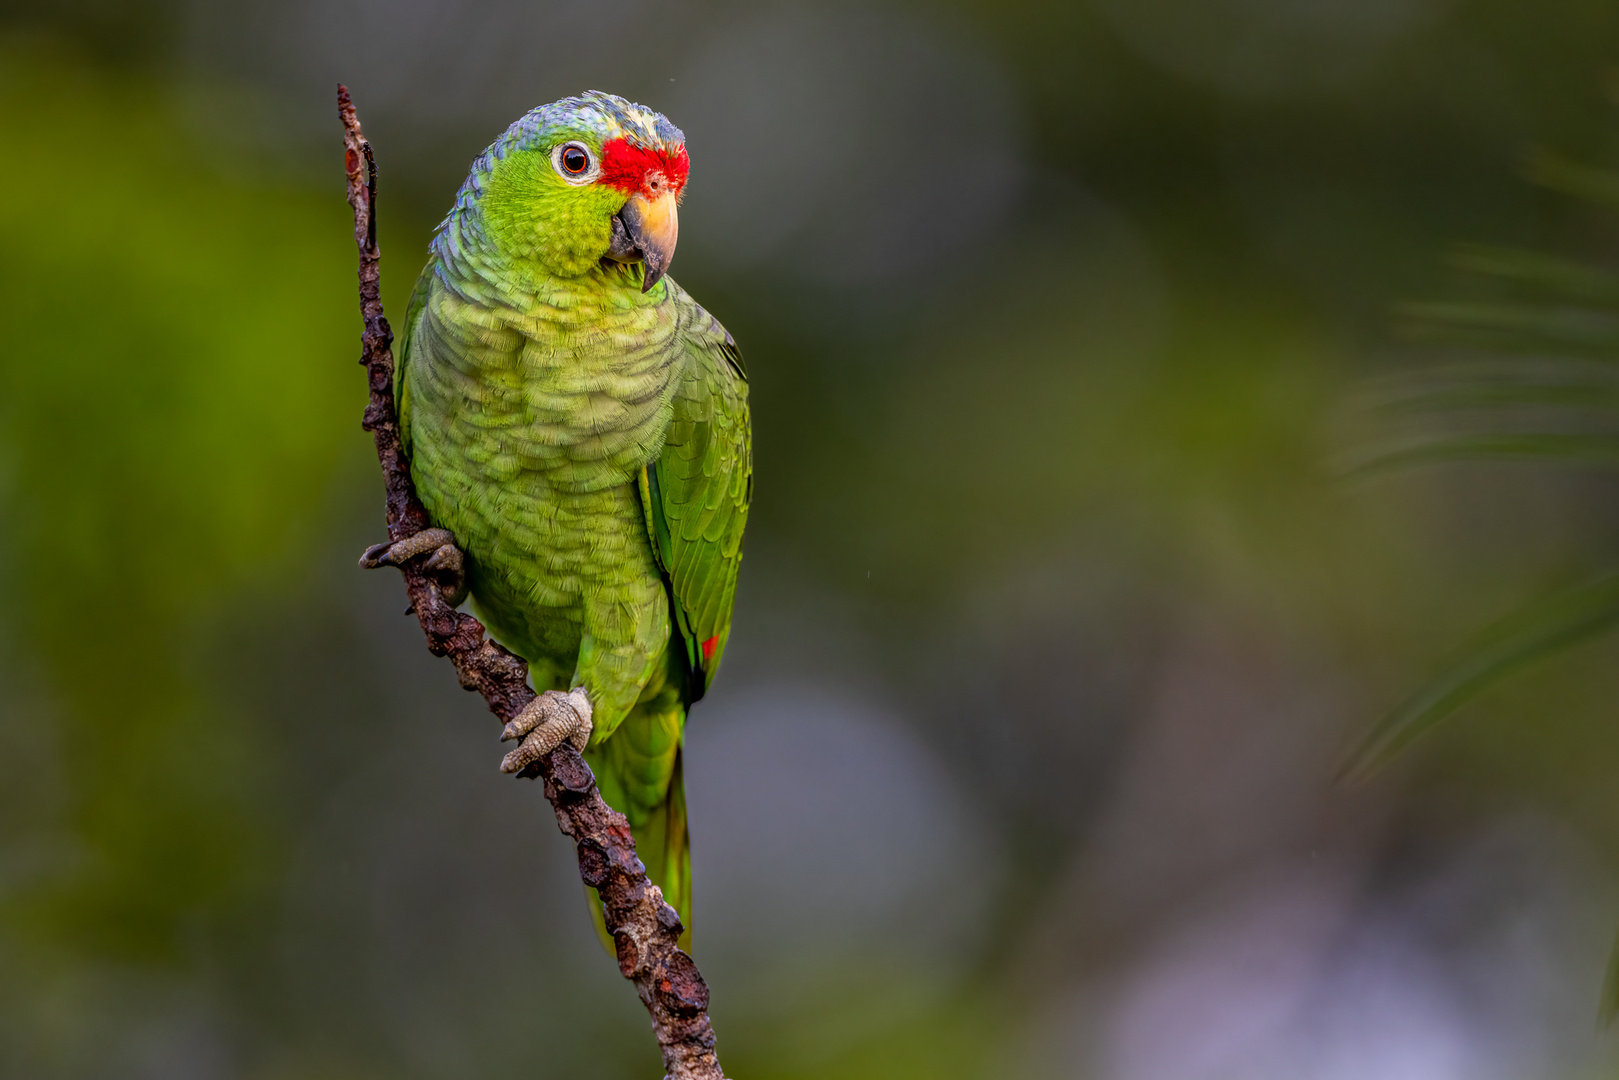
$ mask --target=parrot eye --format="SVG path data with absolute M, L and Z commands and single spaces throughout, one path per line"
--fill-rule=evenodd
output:
M 570 142 L 562 145 L 554 152 L 553 161 L 558 172 L 566 179 L 574 181 L 589 178 L 594 171 L 594 160 L 587 147 L 578 142 Z

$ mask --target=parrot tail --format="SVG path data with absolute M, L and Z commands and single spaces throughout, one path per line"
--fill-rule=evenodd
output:
M 680 948 L 689 953 L 691 946 L 691 873 L 689 839 L 681 754 L 677 748 L 674 756 L 671 776 L 664 800 L 648 811 L 633 807 L 627 811 L 636 845 L 637 856 L 645 866 L 649 880 L 661 888 L 665 900 L 675 908 L 684 926 L 679 941 Z M 592 920 L 604 949 L 616 957 L 615 943 L 606 928 L 603 907 L 597 891 L 587 885 L 586 890 Z M 605 784 L 602 793 L 613 808 L 624 810 L 619 799 L 611 797 Z

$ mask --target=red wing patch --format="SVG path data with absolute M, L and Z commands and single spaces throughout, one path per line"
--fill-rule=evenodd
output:
M 703 661 L 706 666 L 712 663 L 714 653 L 718 643 L 718 634 L 702 643 L 701 650 Z

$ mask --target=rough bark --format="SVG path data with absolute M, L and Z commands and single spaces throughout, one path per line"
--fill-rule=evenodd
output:
M 650 1016 L 669 1080 L 725 1080 L 714 1050 L 715 1038 L 707 1013 L 709 989 L 692 959 L 676 946 L 683 925 L 637 858 L 628 820 L 603 801 L 589 767 L 577 751 L 565 743 L 519 775 L 540 778 L 561 830 L 575 842 L 581 879 L 597 890 L 604 904 L 606 924 L 616 943 L 619 972 L 633 983 Z M 359 293 L 364 324 L 361 363 L 368 371 L 370 396 L 361 426 L 372 434 L 386 485 L 386 514 L 390 542 L 398 542 L 432 526 L 429 515 L 417 496 L 400 439 L 393 396 L 392 334 L 379 297 L 379 252 L 376 240 L 376 170 L 370 146 L 363 135 L 347 90 L 338 86 L 338 102 L 345 135 L 347 190 L 359 255 Z M 501 722 L 512 720 L 534 698 L 525 661 L 488 638 L 481 622 L 447 604 L 444 593 L 453 587 L 444 574 L 424 566 L 430 556 L 422 554 L 400 565 L 411 606 L 423 629 L 430 653 L 449 658 L 464 689 L 478 691 Z

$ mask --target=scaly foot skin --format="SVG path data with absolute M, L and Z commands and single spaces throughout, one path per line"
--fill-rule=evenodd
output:
M 521 739 L 520 745 L 505 756 L 501 764 L 502 773 L 517 773 L 567 741 L 582 753 L 588 743 L 592 729 L 592 706 L 582 686 L 567 693 L 547 691 L 539 695 L 515 718 L 506 725 L 502 735 L 502 741 Z
M 429 528 L 398 542 L 373 545 L 363 552 L 358 564 L 363 568 L 372 569 L 387 565 L 399 565 L 426 552 L 433 552 L 423 565 L 423 569 L 436 576 L 441 597 L 452 607 L 457 605 L 466 597 L 466 579 L 463 553 L 455 544 L 453 534 L 447 529 Z

